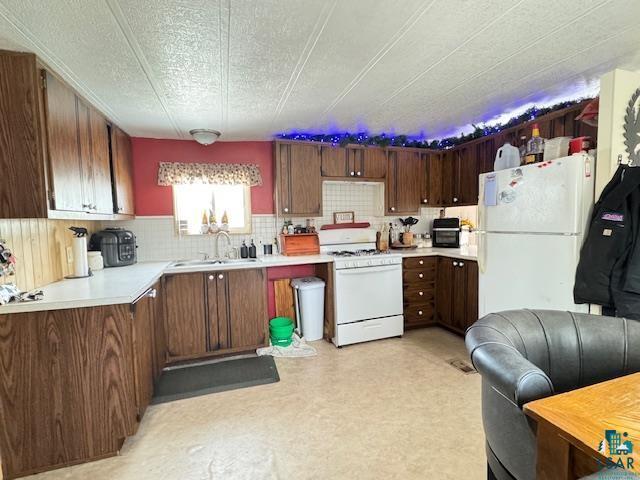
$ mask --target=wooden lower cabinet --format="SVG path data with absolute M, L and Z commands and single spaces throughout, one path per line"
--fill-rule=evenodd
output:
M 32 473 L 115 455 L 126 437 L 134 430 L 136 421 L 136 398 L 133 370 L 133 330 L 131 326 L 130 304 L 86 308 L 0 315 L 0 451 L 4 479 L 14 478 Z
M 191 358 L 253 350 L 267 344 L 268 319 L 266 294 L 267 290 L 265 269 L 244 269 L 242 270 L 220 271 L 201 273 L 177 274 L 166 277 L 165 286 L 166 329 L 168 361 L 179 361 Z
M 404 324 L 407 329 L 427 326 L 435 324 L 435 297 L 437 266 L 437 257 L 411 257 L 403 259 Z
M 464 334 L 467 328 L 478 319 L 478 269 L 477 262 L 473 261 L 440 257 L 438 261 L 438 269 L 436 303 L 437 307 L 437 322 L 456 332 Z

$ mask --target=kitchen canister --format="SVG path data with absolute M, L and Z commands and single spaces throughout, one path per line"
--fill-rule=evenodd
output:
M 102 255 L 100 251 L 88 251 L 88 265 L 90 270 L 94 272 L 100 270 L 104 269 L 104 261 Z

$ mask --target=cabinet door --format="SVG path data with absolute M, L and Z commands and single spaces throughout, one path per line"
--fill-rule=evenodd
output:
M 60 81 L 49 73 L 45 72 L 46 83 L 45 94 L 46 118 L 46 125 L 48 144 L 48 153 L 51 187 L 54 199 L 53 206 L 54 210 L 77 211 L 83 211 L 83 197 L 82 172 L 78 144 L 77 104 L 76 95 Z
M 153 334 L 154 330 L 153 319 L 154 300 L 156 293 L 155 289 L 151 288 L 132 305 L 133 327 L 133 340 L 134 366 L 135 386 L 138 421 L 140 421 L 144 412 L 151 401 L 153 395 L 154 375 L 154 341 Z
M 455 151 L 453 149 L 442 152 L 442 191 L 441 206 L 452 206 L 457 204 L 455 193 L 455 183 L 456 165 L 457 157 Z
M 116 213 L 128 215 L 134 215 L 133 170 L 132 160 L 131 143 L 129 136 L 123 131 L 116 126 L 112 126 L 111 131 L 111 140 L 113 175 L 115 206 Z
M 457 191 L 455 196 L 458 200 L 457 204 L 462 205 L 477 205 L 478 201 L 478 160 L 476 154 L 476 150 L 475 146 L 466 147 L 462 146 L 457 149 L 457 160 L 455 164 L 457 169 L 456 176 L 456 181 Z
M 429 181 L 428 162 L 429 154 L 425 153 L 421 153 L 420 156 L 421 161 L 420 172 L 421 175 L 420 180 L 420 185 L 421 189 L 420 200 L 421 206 L 425 207 L 429 206 L 430 201 L 429 200 L 430 196 L 429 187 Z
M 91 145 L 91 152 L 93 188 L 93 204 L 95 213 L 110 214 L 114 213 L 114 209 L 110 162 L 109 151 L 109 135 L 108 126 L 105 118 L 98 112 L 94 108 L 89 108 L 89 122 Z
M 166 277 L 164 294 L 165 304 L 165 326 L 167 341 L 167 351 L 169 357 L 179 357 L 199 355 L 207 352 L 207 336 L 205 320 L 205 296 L 204 277 L 202 273 L 195 273 L 191 274 L 184 274 L 170 275 Z
M 164 320 L 164 307 L 163 288 L 164 280 L 158 282 L 154 287 L 156 294 L 153 303 L 152 316 L 153 338 L 154 339 L 153 352 L 154 359 L 153 366 L 153 373 L 154 383 L 160 376 L 167 360 L 167 348 L 165 327 Z
M 89 108 L 80 99 L 76 97 L 77 107 L 77 130 L 79 151 L 78 151 L 81 168 L 82 202 L 82 209 L 87 213 L 92 213 L 94 206 L 94 188 L 92 162 Z
M 477 261 L 464 261 L 464 267 L 466 275 L 466 311 L 464 329 L 465 330 L 478 320 L 478 278 L 479 274 Z
M 230 312 L 230 327 L 229 332 L 230 346 L 235 349 L 246 347 L 253 349 L 259 346 L 264 346 L 267 340 L 268 320 L 266 301 L 266 274 L 264 269 L 246 269 L 226 272 L 227 284 L 228 311 Z
M 228 294 L 228 285 L 226 276 L 226 272 L 211 272 L 206 275 L 206 283 L 208 306 L 207 324 L 208 342 L 208 351 L 215 351 L 230 348 L 229 333 L 229 305 L 227 300 Z
M 387 178 L 387 213 L 394 214 L 417 213 L 420 207 L 421 201 L 420 197 L 422 192 L 420 183 L 424 176 L 421 172 L 422 161 L 420 153 L 407 150 L 392 150 L 389 155 Z
M 467 328 L 477 320 L 478 312 L 478 267 L 476 262 L 464 260 L 453 260 L 454 268 L 454 281 L 452 311 L 452 321 L 450 327 L 459 333 L 464 334 Z
M 364 169 L 364 147 L 347 147 L 348 169 L 348 176 L 356 178 L 364 178 L 366 175 Z
M 354 173 L 349 172 L 349 165 L 348 150 L 345 148 L 329 146 L 320 146 L 321 166 L 321 175 L 324 177 L 339 177 L 354 176 Z
M 95 307 L 0 315 L 0 329 L 2 336 L 0 343 L 0 358 L 7 359 L 0 362 L 0 374 L 4 384 L 0 391 L 0 445 L 4 478 L 16 478 L 39 471 L 116 454 L 122 444 L 122 440 L 135 430 L 135 394 L 132 355 L 132 329 L 129 305 L 121 304 Z
M 476 147 L 478 162 L 478 174 L 492 172 L 493 170 L 496 152 L 494 138 L 490 137 L 477 143 Z
M 427 204 L 431 206 L 439 206 L 443 205 L 443 194 L 442 190 L 443 182 L 443 161 L 442 154 L 438 153 L 430 153 L 426 159 L 427 191 L 426 197 L 427 201 Z
M 360 169 L 356 169 L 356 173 L 361 170 L 362 176 L 368 179 L 383 179 L 386 177 L 387 165 L 387 152 L 383 148 L 377 147 L 367 147 L 361 150 L 361 165 Z
M 438 274 L 436 288 L 436 302 L 437 320 L 444 325 L 451 327 L 453 322 L 452 317 L 452 307 L 454 299 L 455 279 L 455 273 L 456 269 L 453 259 L 441 257 L 438 260 Z
M 321 160 L 319 147 L 315 145 L 291 143 L 284 151 L 280 151 L 279 171 L 280 181 L 279 179 L 280 192 L 279 199 L 281 212 L 286 215 L 322 216 Z

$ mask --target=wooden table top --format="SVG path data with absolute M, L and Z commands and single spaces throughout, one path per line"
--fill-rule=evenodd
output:
M 635 469 L 640 468 L 640 372 L 572 391 L 528 403 L 524 407 L 525 414 L 540 422 L 545 422 L 557 429 L 560 435 L 576 447 L 595 458 L 604 462 L 608 457 L 612 457 L 607 442 L 604 454 L 598 450 L 605 437 L 605 430 L 615 430 L 620 437 L 614 435 L 614 442 L 622 444 L 629 440 L 633 445 L 632 453 Z M 613 460 L 617 461 L 619 457 L 626 461 L 625 456 L 621 451 L 619 455 L 613 455 Z

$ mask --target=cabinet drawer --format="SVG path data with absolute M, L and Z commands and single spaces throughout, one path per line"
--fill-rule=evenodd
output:
M 430 285 L 418 286 L 414 286 L 404 289 L 403 295 L 405 304 L 415 304 L 433 302 L 435 301 L 435 288 L 431 283 Z
M 437 274 L 436 269 L 423 268 L 421 269 L 417 269 L 403 270 L 403 284 L 407 287 L 419 286 L 428 284 L 432 284 L 435 280 Z
M 435 271 L 437 267 L 437 257 L 409 257 L 403 259 L 403 267 L 405 270 L 414 269 L 431 270 Z
M 435 323 L 435 308 L 432 302 L 429 304 L 415 305 L 405 306 L 404 313 L 405 325 L 412 326 L 427 325 Z

